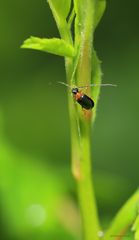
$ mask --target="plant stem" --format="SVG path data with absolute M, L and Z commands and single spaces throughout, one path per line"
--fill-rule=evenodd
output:
M 79 179 L 77 184 L 78 186 L 78 190 L 79 200 L 82 216 L 83 223 L 84 229 L 84 234 L 85 240 L 89 240 L 93 239 L 94 240 L 98 239 L 98 233 L 100 230 L 96 205 L 96 204 L 93 185 L 92 181 L 91 160 L 91 154 L 90 147 L 91 149 L 90 142 L 90 133 L 91 127 L 90 129 L 90 124 L 86 123 L 85 123 L 83 127 L 82 133 L 81 136 L 81 145 L 80 152 L 81 150 L 80 169 L 80 179 Z
M 84 113 L 82 109 L 79 113 L 72 98 L 69 92 L 69 103 L 71 131 L 71 138 L 72 160 L 72 172 L 77 184 L 78 194 L 79 203 L 81 211 L 82 221 L 84 236 L 84 240 L 98 240 L 98 234 L 100 230 L 99 222 L 98 217 L 95 198 L 94 193 L 92 180 L 91 161 L 91 125 L 91 121 L 84 118 Z M 71 75 L 72 63 L 69 61 L 67 61 L 67 74 Z M 81 114 L 81 116 L 78 115 Z
M 85 240 L 99 240 L 98 234 L 100 230 L 97 210 L 94 192 L 94 187 L 92 182 L 91 159 L 91 139 L 90 135 L 91 131 L 91 118 L 92 114 L 91 111 L 84 111 L 76 106 L 72 98 L 69 92 L 69 108 L 70 112 L 71 134 L 72 160 L 72 172 L 77 184 L 79 205 L 80 205 L 82 219 L 83 233 Z M 75 38 L 79 42 L 74 44 L 77 46 L 80 41 L 80 52 L 79 61 L 77 66 L 76 75 L 73 82 L 77 82 L 78 86 L 85 85 L 89 85 L 91 82 L 92 60 L 92 47 L 93 29 L 94 1 L 88 0 L 84 1 L 86 9 L 84 21 L 82 21 L 82 26 L 79 26 L 80 30 L 79 29 L 78 34 L 81 29 L 80 38 L 75 36 Z M 73 67 L 73 63 L 66 59 L 66 65 L 67 79 L 69 83 L 72 75 Z M 90 92 L 90 88 L 88 88 L 87 93 L 88 95 Z
M 77 183 L 78 187 L 79 200 L 81 211 L 84 230 L 84 240 L 97 240 L 100 229 L 98 217 L 96 204 L 94 192 L 94 187 L 92 182 L 91 159 L 91 140 L 90 136 L 91 130 L 91 113 L 85 112 L 85 116 L 82 111 L 82 109 L 79 113 L 79 119 L 81 131 L 80 136 L 80 178 Z M 83 28 L 81 34 L 81 51 L 77 73 L 77 80 L 78 84 L 82 85 L 88 85 L 91 83 L 92 61 L 93 61 L 92 56 L 93 29 L 95 5 L 95 1 L 91 1 L 87 0 L 85 4 L 86 4 L 86 17 L 83 23 Z M 87 89 L 87 94 L 90 94 L 90 88 Z M 85 117 L 87 113 L 87 118 Z
M 82 109 L 81 108 L 81 112 L 78 113 L 78 109 L 77 109 L 73 100 L 71 97 L 71 93 L 69 93 L 69 105 L 70 115 L 71 133 L 71 137 L 72 159 L 72 173 L 76 181 L 77 185 L 79 205 L 80 205 L 82 220 L 83 231 L 84 237 L 85 240 L 98 240 L 98 234 L 100 230 L 96 204 L 94 192 L 94 189 L 92 181 L 91 160 L 91 121 L 84 118 L 84 113 Z M 69 68 L 67 72 L 69 73 L 69 70 L 71 67 L 69 63 L 67 66 Z M 77 115 L 81 113 L 81 117 L 80 119 L 79 115 Z
M 72 172 L 77 184 L 78 196 L 79 203 L 81 212 L 84 240 L 99 240 L 98 234 L 100 230 L 96 204 L 93 185 L 92 181 L 91 160 L 91 123 L 92 111 L 84 111 L 80 108 L 77 107 L 72 97 L 70 92 L 68 90 L 69 110 L 70 115 L 71 135 L 71 141 L 72 163 Z M 66 73 L 67 77 L 67 82 L 71 84 L 76 82 L 79 85 L 88 85 L 91 83 L 92 61 L 92 52 L 93 30 L 94 22 L 95 0 L 82 0 L 81 2 L 82 8 L 81 19 L 76 19 L 75 44 L 76 49 L 78 54 L 79 53 L 79 57 L 75 76 L 72 75 L 75 68 L 75 59 L 65 58 Z M 61 37 L 72 45 L 71 36 L 69 32 L 69 28 L 60 25 L 59 29 Z M 91 93 L 90 92 L 90 88 L 87 89 L 87 94 Z

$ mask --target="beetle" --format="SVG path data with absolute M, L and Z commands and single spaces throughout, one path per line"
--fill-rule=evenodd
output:
M 94 107 L 94 101 L 88 96 L 78 89 L 85 88 L 86 88 L 90 86 L 112 86 L 116 87 L 118 85 L 110 84 L 91 84 L 87 86 L 75 87 L 73 88 L 67 84 L 63 82 L 57 82 L 70 88 L 71 88 L 71 91 L 76 101 L 81 105 L 83 109 L 90 110 Z
M 94 101 L 88 96 L 82 92 L 78 90 L 80 89 L 77 88 L 72 88 L 72 94 L 73 94 L 75 99 L 82 107 L 83 108 L 87 110 L 92 109 L 94 106 Z

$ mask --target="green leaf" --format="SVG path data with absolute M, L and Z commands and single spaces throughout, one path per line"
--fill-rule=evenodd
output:
M 138 229 L 139 231 L 139 215 L 138 215 L 133 225 L 132 230 L 134 231 Z
M 138 229 L 135 233 L 135 240 L 139 240 L 139 231 Z
M 95 50 L 93 48 L 92 55 L 92 61 L 93 65 L 92 70 L 92 75 L 91 84 L 98 84 L 98 86 L 93 87 L 92 90 L 92 97 L 95 103 L 93 114 L 93 121 L 95 120 L 97 107 L 100 91 L 100 86 L 99 86 L 101 83 L 102 75 L 101 66 L 101 62 L 97 56 L 97 54 Z
M 139 211 L 138 214 L 132 227 L 132 231 L 136 232 L 135 233 L 135 240 L 139 240 Z M 138 207 L 138 212 L 139 210 L 139 205 Z
M 71 34 L 69 30 L 67 21 L 66 19 L 70 11 L 71 4 L 71 0 L 48 0 L 49 5 L 53 14 L 55 20 L 61 37 L 63 39 L 70 43 L 72 42 Z
M 106 0 L 98 0 L 96 3 L 95 18 L 95 28 L 97 26 L 101 19 L 105 10 L 106 6 Z
M 110 227 L 105 234 L 104 240 L 111 240 L 112 237 L 110 236 L 116 235 L 120 235 L 120 234 L 125 232 L 126 233 L 128 229 L 131 225 L 135 219 L 137 215 L 138 206 L 139 202 L 139 190 L 137 190 L 134 194 L 124 205 L 119 211 L 112 222 Z M 137 231 L 135 240 L 139 240 L 139 238 L 137 238 L 139 233 L 139 231 Z M 138 222 L 136 222 L 137 227 L 138 226 Z M 134 228 L 133 226 L 132 231 Z
M 57 18 L 55 19 L 60 18 L 66 19 L 69 13 L 71 5 L 71 0 L 48 0 L 48 2 L 53 13 L 54 17 L 55 17 Z
M 79 21 L 83 21 L 84 19 L 81 18 L 85 15 L 84 14 L 85 11 L 84 6 L 85 0 L 74 0 L 74 6 L 77 17 L 78 19 L 79 17 Z
M 65 41 L 61 39 L 55 38 L 50 39 L 34 37 L 33 36 L 28 39 L 24 41 L 23 46 L 22 44 L 21 48 L 25 48 L 38 50 L 54 54 L 61 56 L 72 57 L 74 57 L 75 53 L 75 51 L 73 47 Z
M 83 24 L 84 22 L 84 18 L 86 10 L 87 3 L 86 0 L 74 0 L 74 6 L 77 17 L 79 20 L 79 25 Z M 101 18 L 102 17 L 106 7 L 106 0 L 99 0 L 95 1 L 91 1 L 95 3 L 91 5 L 94 7 L 95 21 L 95 26 L 97 26 Z M 91 9 L 90 10 L 91 12 Z

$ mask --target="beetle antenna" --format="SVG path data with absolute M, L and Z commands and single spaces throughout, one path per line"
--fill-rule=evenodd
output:
M 71 86 L 63 82 L 59 81 L 58 82 L 58 83 L 63 85 L 69 88 L 73 88 Z
M 91 85 L 78 87 L 79 89 L 82 88 L 86 88 L 90 86 L 104 86 L 117 87 L 117 85 L 113 84 L 89 84 Z

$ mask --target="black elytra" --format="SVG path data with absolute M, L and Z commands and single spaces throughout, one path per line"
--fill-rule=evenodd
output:
M 82 108 L 86 109 L 87 110 L 92 109 L 94 106 L 94 101 L 89 97 L 85 94 L 79 91 L 78 88 L 74 88 L 73 87 L 72 92 L 75 96 L 76 101 L 82 106 Z

